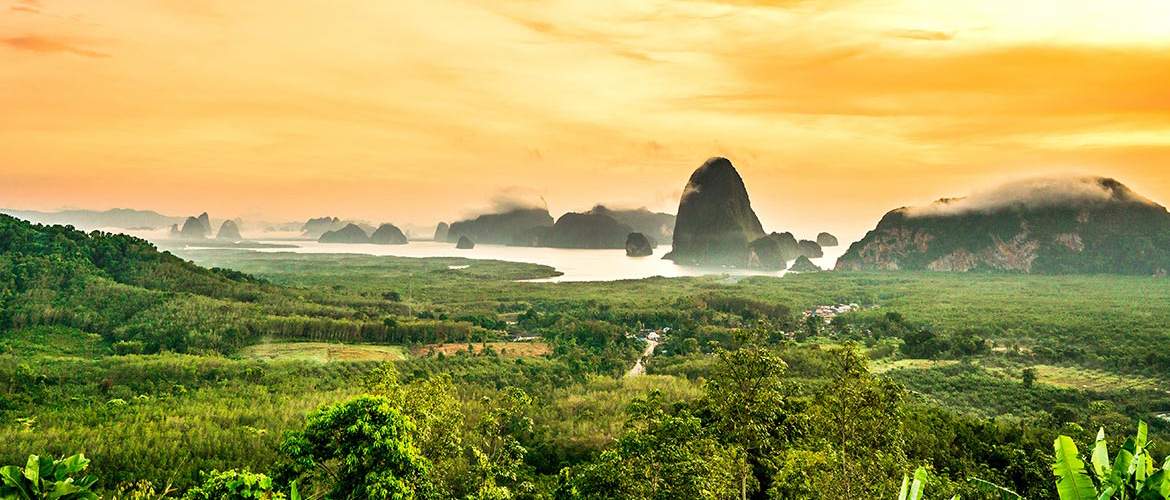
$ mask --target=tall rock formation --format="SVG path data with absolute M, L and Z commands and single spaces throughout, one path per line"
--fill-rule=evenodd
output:
M 206 232 L 202 223 L 198 218 L 192 217 L 188 217 L 184 223 L 180 232 L 180 237 L 184 239 L 206 239 Z
M 240 241 L 243 239 L 240 232 L 237 224 L 231 220 L 225 220 L 221 225 L 216 235 L 216 239 L 228 241 Z
M 837 237 L 827 232 L 820 232 L 816 238 L 816 242 L 822 247 L 826 248 L 839 246 L 839 242 Z
M 1170 267 L 1170 215 L 1165 208 L 1138 195 L 1116 180 L 1097 177 L 1064 177 L 1021 181 L 966 198 L 941 200 L 925 207 L 897 209 L 886 214 L 874 229 L 861 240 L 853 244 L 837 263 L 837 270 L 921 270 L 963 272 L 972 271 L 997 271 L 1051 274 L 1081 274 L 1102 273 L 1164 275 Z
M 766 234 L 751 206 L 743 180 L 729 160 L 720 157 L 710 159 L 696 170 L 689 179 L 681 198 L 675 226 L 672 251 L 665 257 L 679 264 L 694 265 L 720 265 L 742 267 L 749 265 L 751 255 L 750 244 Z
M 434 234 L 433 240 L 439 242 L 446 242 L 448 238 L 449 227 L 446 222 L 439 222 L 436 227 Z
M 213 234 L 208 212 L 204 212 L 199 215 L 197 219 L 203 230 L 203 237 L 209 237 Z

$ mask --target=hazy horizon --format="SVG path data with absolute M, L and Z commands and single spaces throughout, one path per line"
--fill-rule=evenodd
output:
M 422 226 L 486 209 L 500 193 L 546 199 L 553 214 L 584 210 L 598 202 L 674 213 L 687 176 L 709 156 L 727 156 L 740 169 L 759 217 L 768 229 L 860 235 L 890 209 L 965 194 L 1023 176 L 1063 174 L 1113 176 L 1154 201 L 1170 199 L 1170 105 L 1163 84 L 1170 76 L 1170 3 L 1132 0 L 1096 5 L 1048 0 L 1021 5 L 1004 0 L 947 2 L 840 0 L 710 0 L 627 2 L 395 2 L 318 5 L 266 0 L 246 3 L 124 0 L 97 5 L 76 0 L 0 0 L 0 106 L 6 111 L 0 123 L 0 205 L 23 209 L 126 207 L 280 221 L 328 215 Z

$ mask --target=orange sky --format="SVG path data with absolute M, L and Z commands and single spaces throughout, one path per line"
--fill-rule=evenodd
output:
M 1156 201 L 1170 203 L 1170 1 L 962 0 L 663 0 L 616 2 L 597 0 L 394 0 L 388 1 L 0 0 L 0 206 L 12 208 L 152 208 L 165 213 L 300 219 L 324 214 L 421 225 L 466 214 L 504 194 L 547 199 L 554 214 L 605 202 L 674 211 L 686 177 L 710 155 L 728 155 L 740 169 L 765 227 L 807 232 L 827 228 L 855 238 L 888 209 L 960 194 L 1010 178 L 1064 172 L 1115 176 Z

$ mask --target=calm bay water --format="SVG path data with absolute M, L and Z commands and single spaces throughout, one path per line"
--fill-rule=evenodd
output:
M 427 241 L 413 241 L 406 245 L 334 244 L 309 241 L 266 241 L 263 243 L 280 243 L 298 245 L 294 248 L 255 249 L 260 252 L 341 253 L 408 257 L 458 257 L 532 263 L 550 266 L 565 274 L 558 277 L 535 281 L 561 282 L 582 281 L 608 281 L 646 278 L 655 276 L 672 277 L 708 275 L 725 275 L 740 276 L 756 275 L 783 276 L 785 272 L 770 272 L 724 268 L 699 268 L 677 265 L 661 258 L 671 249 L 669 245 L 659 246 L 652 257 L 627 257 L 624 250 L 595 250 L 516 247 L 497 245 L 478 245 L 472 250 L 458 250 L 450 243 Z M 825 248 L 825 257 L 811 260 L 821 267 L 830 270 L 846 247 Z

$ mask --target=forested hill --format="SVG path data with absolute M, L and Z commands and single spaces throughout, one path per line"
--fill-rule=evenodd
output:
M 262 336 L 282 338 L 399 342 L 426 342 L 480 338 L 485 330 L 467 322 L 398 317 L 407 307 L 383 296 L 332 294 L 325 296 L 311 291 L 283 288 L 235 271 L 202 268 L 156 248 L 148 242 L 130 236 L 97 232 L 85 233 L 68 226 L 42 226 L 0 214 L 0 330 L 42 325 L 66 326 L 101 335 L 111 350 L 122 353 L 185 352 L 229 353 L 259 340 Z
M 77 280 L 88 278 L 107 279 L 123 284 L 161 291 L 183 291 L 212 296 L 231 296 L 243 284 L 258 283 L 256 279 L 241 273 L 218 269 L 204 269 L 165 252 L 160 252 L 149 242 L 132 236 L 96 231 L 85 233 L 70 226 L 34 224 L 0 213 L 0 280 L 19 292 L 34 288 L 62 289 Z

